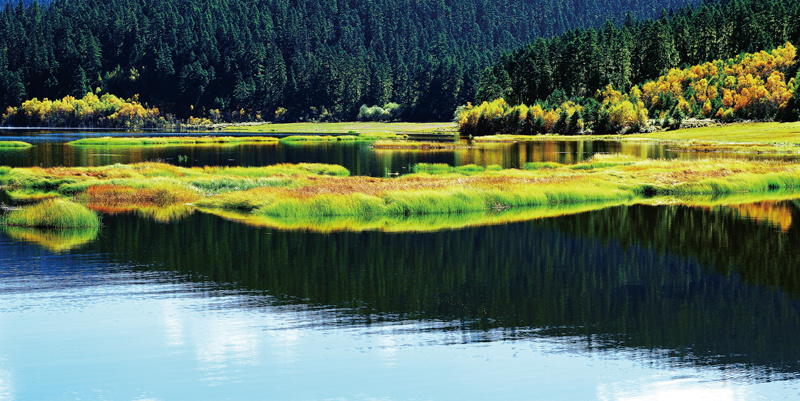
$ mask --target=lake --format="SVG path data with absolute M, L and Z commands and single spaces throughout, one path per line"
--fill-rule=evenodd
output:
M 100 231 L 84 233 L 0 229 L 0 400 L 184 400 L 413 400 L 674 400 L 722 400 L 793 399 L 800 396 L 800 347 L 795 338 L 800 329 L 800 201 L 782 200 L 703 207 L 671 205 L 622 205 L 531 220 L 414 232 L 396 232 L 384 228 L 319 230 L 260 227 L 195 211 L 168 223 L 137 215 L 104 216 Z M 384 165 L 364 155 L 374 151 L 362 145 L 332 145 L 316 148 L 253 150 L 257 163 L 324 160 L 368 168 L 350 170 L 364 174 L 419 159 L 492 160 L 491 164 L 519 163 L 537 155 L 567 162 L 588 156 L 587 146 L 612 152 L 619 143 L 578 144 L 542 143 L 543 154 L 525 144 L 479 159 L 480 149 L 428 153 L 386 152 Z M 39 160 L 94 161 L 66 154 L 66 147 L 55 140 L 38 144 L 26 154 Z M 196 148 L 196 160 L 215 160 L 215 148 Z M 250 152 L 241 151 L 232 159 L 240 164 Z M 0 166 L 20 155 L 1 155 Z

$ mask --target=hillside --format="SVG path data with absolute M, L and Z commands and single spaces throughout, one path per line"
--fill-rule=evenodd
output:
M 542 37 L 549 38 L 569 30 L 598 26 L 608 19 L 621 22 L 628 13 L 633 20 L 655 17 L 662 10 L 683 6 L 694 0 L 549 0 L 533 2 L 521 0 L 419 0 L 256 0 L 56 0 L 50 6 L 34 3 L 27 7 L 9 1 L 0 15 L 0 75 L 0 106 L 19 105 L 24 99 L 59 98 L 70 95 L 80 98 L 97 88 L 125 99 L 137 95 L 140 102 L 181 118 L 191 116 L 224 120 L 354 120 L 362 104 L 382 105 L 388 102 L 398 103 L 401 118 L 412 120 L 448 120 L 456 106 L 474 98 L 482 70 L 503 53 Z
M 504 56 L 490 69 L 483 71 L 476 98 L 476 102 L 489 101 L 502 97 L 512 105 L 523 103 L 530 105 L 550 99 L 550 106 L 557 105 L 570 97 L 581 98 L 589 96 L 611 84 L 615 89 L 626 91 L 632 86 L 665 74 L 672 68 L 684 68 L 714 60 L 725 60 L 741 54 L 773 49 L 788 42 L 798 43 L 800 36 L 800 0 L 724 0 L 716 2 L 706 2 L 696 6 L 689 6 L 661 15 L 657 20 L 642 20 L 628 19 L 621 25 L 607 24 L 600 28 L 569 31 L 562 35 L 534 41 L 512 53 Z M 794 77 L 795 68 L 786 71 L 787 76 Z

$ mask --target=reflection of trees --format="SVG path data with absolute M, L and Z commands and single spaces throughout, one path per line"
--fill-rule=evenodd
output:
M 285 301 L 358 308 L 366 313 L 402 318 L 460 321 L 465 328 L 537 328 L 547 335 L 579 335 L 601 340 L 600 345 L 670 349 L 678 355 L 689 353 L 708 362 L 755 364 L 787 370 L 799 369 L 800 349 L 793 337 L 800 329 L 800 282 L 793 270 L 800 256 L 791 246 L 798 242 L 799 231 L 793 226 L 783 233 L 772 225 L 740 219 L 735 211 L 710 211 L 685 207 L 634 206 L 528 222 L 433 233 L 397 234 L 377 232 L 345 232 L 325 234 L 258 229 L 200 214 L 168 226 L 130 217 L 109 218 L 98 248 L 120 258 L 224 282 L 234 282 L 248 289 L 265 290 Z

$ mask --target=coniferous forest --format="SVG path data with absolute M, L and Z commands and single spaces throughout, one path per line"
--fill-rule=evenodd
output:
M 28 99 L 83 98 L 89 91 L 133 100 L 183 120 L 190 116 L 228 121 L 257 120 L 355 120 L 362 105 L 394 104 L 395 114 L 404 120 L 450 120 L 456 107 L 474 99 L 485 68 L 494 64 L 501 55 L 531 42 L 536 50 L 546 44 L 549 54 L 564 53 L 558 58 L 566 63 L 569 57 L 594 57 L 603 44 L 596 42 L 597 49 L 560 49 L 574 38 L 592 34 L 600 40 L 616 40 L 585 28 L 609 29 L 616 35 L 621 35 L 618 25 L 657 17 L 662 11 L 682 7 L 697 0 L 579 0 L 575 1 L 473 0 L 249 0 L 57 0 L 48 4 L 25 0 L 18 3 L 7 0 L 0 18 L 0 106 L 16 106 Z M 580 69 L 569 69 L 579 76 L 556 77 L 552 82 L 534 89 L 535 96 L 561 86 L 571 90 L 586 85 Z M 614 80 L 636 80 L 639 70 L 614 74 Z M 633 41 L 629 37 L 612 48 L 622 53 Z M 511 60 L 523 57 L 521 52 L 507 58 L 495 70 L 505 69 Z M 553 71 L 559 71 L 549 56 L 535 62 L 549 62 Z M 596 85 L 609 77 L 598 76 Z M 601 28 L 608 19 L 611 28 Z M 679 56 L 684 49 L 676 44 Z

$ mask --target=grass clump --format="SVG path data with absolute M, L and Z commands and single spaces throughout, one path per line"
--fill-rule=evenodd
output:
M 523 170 L 534 170 L 555 169 L 560 168 L 564 166 L 564 165 L 558 163 L 550 162 L 528 162 L 523 165 Z
M 32 147 L 32 145 L 28 143 L 20 141 L 0 141 L 0 149 L 26 149 Z
M 432 175 L 454 174 L 471 175 L 482 173 L 488 169 L 485 167 L 473 164 L 469 164 L 460 166 L 452 166 L 442 163 L 420 163 L 413 166 L 412 171 L 414 173 L 424 173 Z
M 3 225 L 25 227 L 50 228 L 90 228 L 99 226 L 99 219 L 96 213 L 81 205 L 64 199 L 49 199 L 28 207 L 8 212 L 0 221 Z

